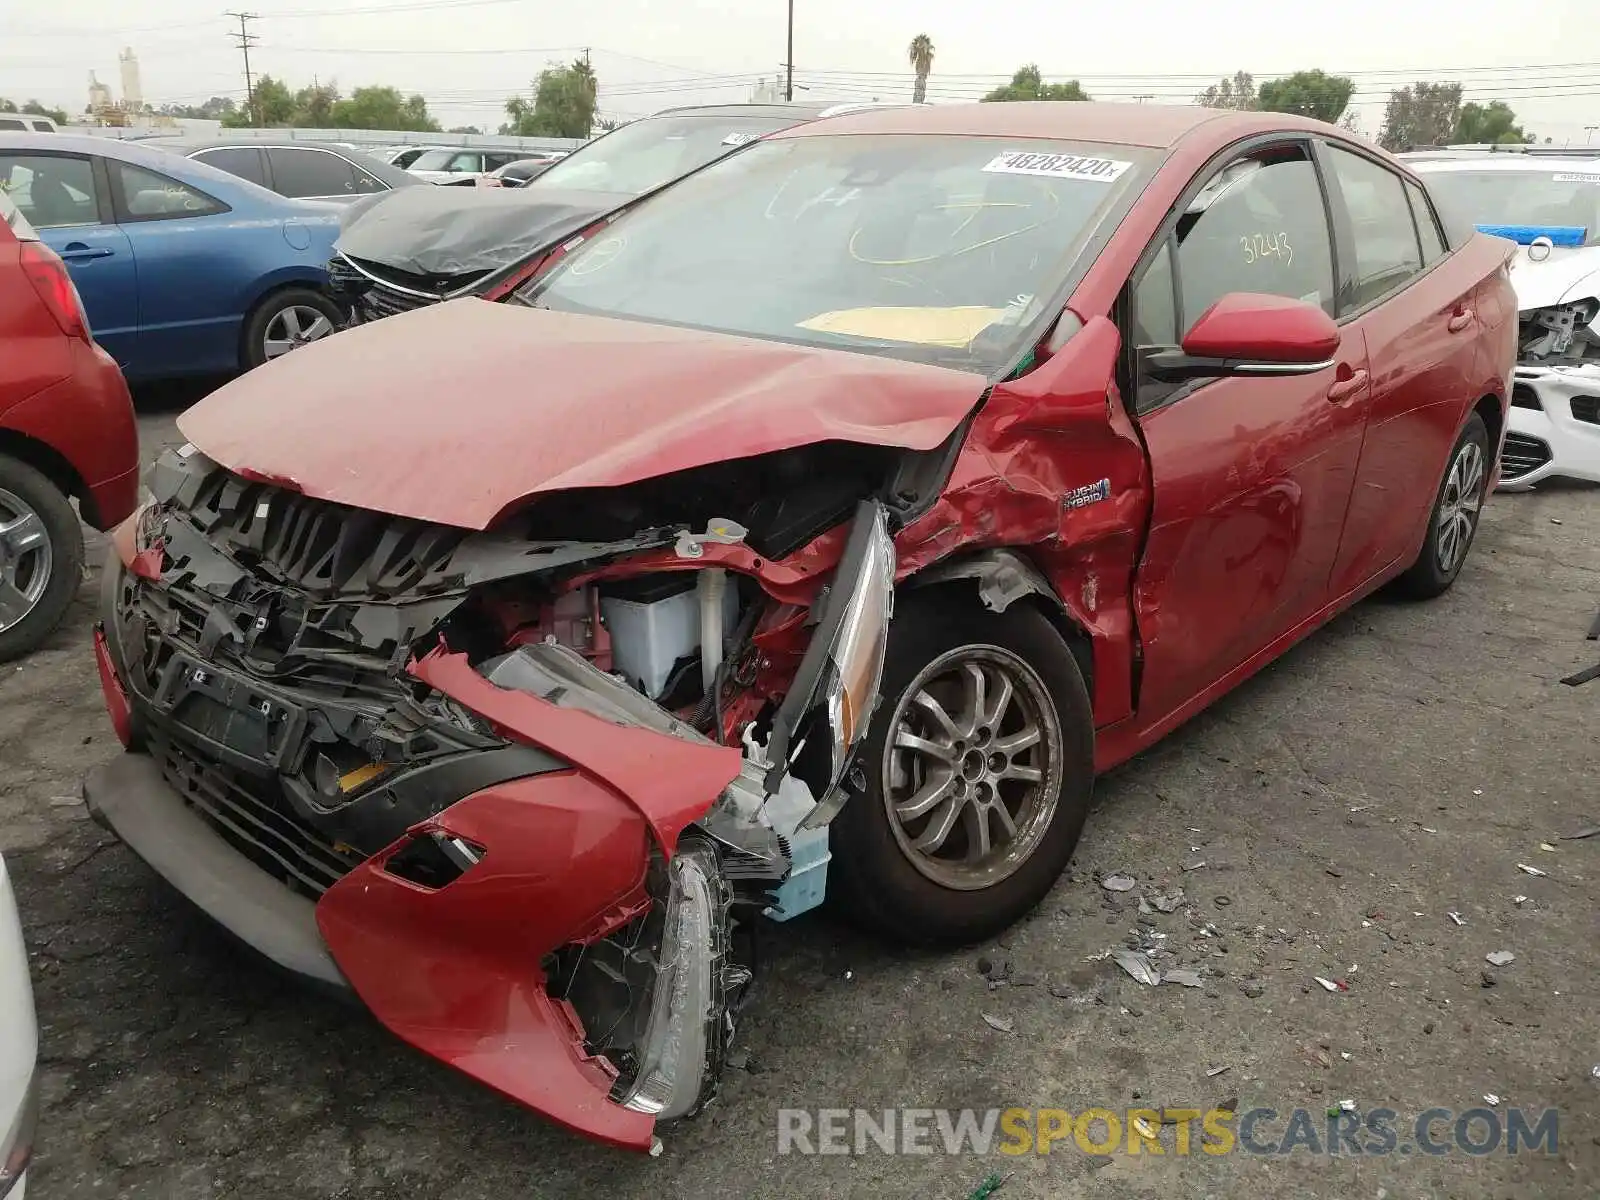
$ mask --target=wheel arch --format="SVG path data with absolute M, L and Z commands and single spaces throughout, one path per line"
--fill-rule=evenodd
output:
M 1020 551 L 994 547 L 941 560 L 902 580 L 898 588 L 903 591 L 940 587 L 955 589 L 970 588 L 988 611 L 1000 614 L 1017 602 L 1033 606 L 1052 624 L 1068 646 L 1091 698 L 1095 693 L 1093 639 L 1085 623 L 1073 612 L 1043 572 Z
M 12 429 L 0 428 L 0 456 L 10 457 L 31 467 L 43 475 L 59 490 L 67 496 L 78 500 L 82 514 L 86 520 L 98 516 L 93 510 L 93 499 L 84 480 L 68 459 L 47 443 Z
M 1473 409 L 1484 421 L 1488 434 L 1492 460 L 1497 466 L 1499 459 L 1503 435 L 1506 423 L 1501 397 L 1493 394 L 1486 394 L 1477 401 Z

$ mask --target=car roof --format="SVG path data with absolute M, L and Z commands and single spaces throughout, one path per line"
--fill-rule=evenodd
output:
M 1169 149 L 1202 126 L 1213 126 L 1207 134 L 1239 136 L 1278 131 L 1334 132 L 1330 125 L 1290 114 L 1213 110 L 1190 105 L 1050 101 L 886 106 L 860 109 L 771 135 L 780 138 L 848 134 L 921 134 L 943 136 L 980 136 L 1096 142 Z
M 138 140 L 56 133 L 44 141 L 35 134 L 0 131 L 0 151 L 94 155 L 149 168 L 153 171 L 182 178 L 227 201 L 230 190 L 238 200 L 245 198 L 262 205 L 312 207 L 313 202 L 292 200 L 209 164 L 158 148 L 164 139 Z
M 1600 173 L 1600 155 L 1544 156 L 1531 157 L 1511 154 L 1483 154 L 1475 156 L 1452 154 L 1447 157 L 1431 158 L 1425 153 L 1400 155 L 1404 162 L 1419 174 L 1455 172 L 1521 172 L 1546 174 L 1572 168 L 1583 168 L 1592 173 Z

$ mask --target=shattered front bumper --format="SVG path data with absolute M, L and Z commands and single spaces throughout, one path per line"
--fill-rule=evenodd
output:
M 1502 460 L 1502 488 L 1521 489 L 1555 476 L 1600 483 L 1600 364 L 1553 367 L 1518 365 L 1513 376 L 1513 396 Z
M 645 879 L 653 857 L 673 854 L 678 833 L 706 809 L 740 770 L 739 751 L 625 727 L 490 684 L 454 655 L 436 655 L 412 665 L 413 674 L 550 757 L 536 772 L 460 787 L 474 771 L 457 771 L 457 795 L 405 829 L 384 849 L 363 859 L 290 813 L 252 801 L 207 753 L 203 736 L 183 727 L 123 666 L 114 626 L 96 631 L 95 650 L 112 723 L 134 749 L 88 775 L 83 791 L 92 815 L 216 922 L 278 965 L 321 987 L 359 1000 L 401 1039 L 576 1132 L 626 1149 L 649 1150 L 659 1105 L 617 1095 L 617 1068 L 587 1045 L 577 1012 L 547 988 L 546 959 L 564 946 L 590 944 L 650 908 Z M 424 882 L 396 865 L 408 851 L 425 842 L 457 848 L 459 875 Z M 368 796 L 374 807 L 434 764 L 407 769 Z M 213 662 L 208 682 L 227 690 L 229 671 Z

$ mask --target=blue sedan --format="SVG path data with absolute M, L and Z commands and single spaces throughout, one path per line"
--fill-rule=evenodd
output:
M 0 183 L 44 241 L 65 260 L 84 303 L 95 339 L 118 360 L 129 380 L 245 370 L 334 331 L 342 314 L 321 292 L 338 227 L 338 205 L 287 199 L 241 178 L 150 145 L 82 135 L 0 134 Z

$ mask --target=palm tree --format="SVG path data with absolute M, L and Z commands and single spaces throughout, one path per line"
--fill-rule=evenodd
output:
M 931 72 L 936 48 L 927 34 L 919 34 L 912 39 L 908 49 L 908 60 L 914 68 L 916 75 L 913 96 L 913 103 L 921 103 L 925 101 L 928 76 Z

